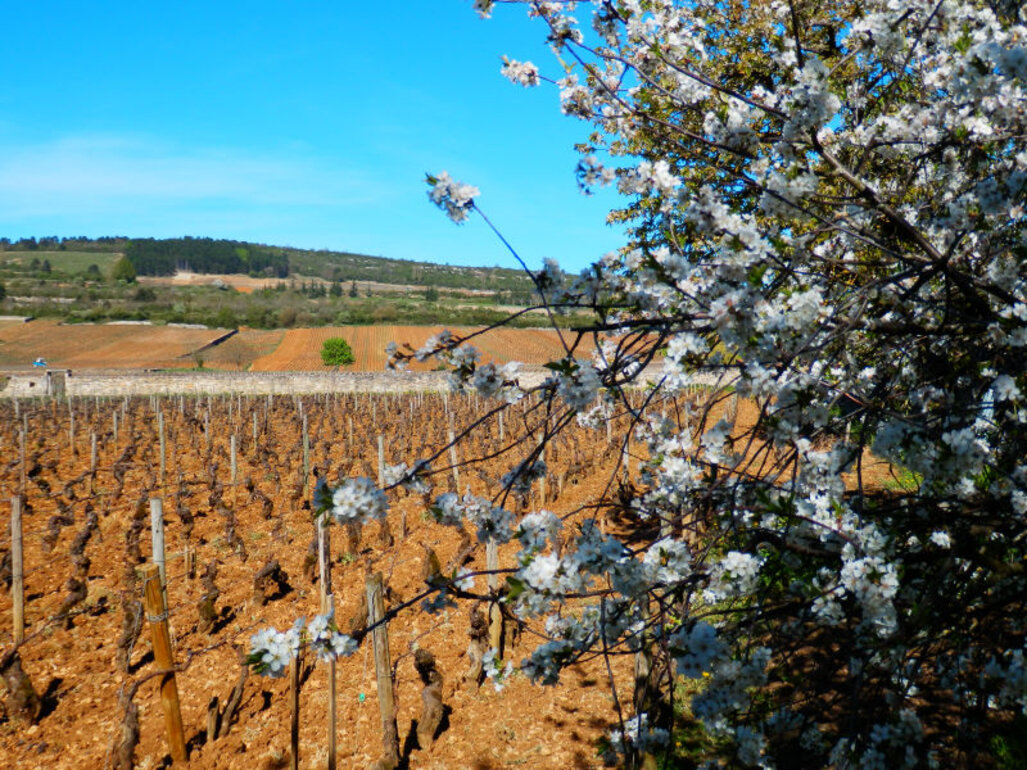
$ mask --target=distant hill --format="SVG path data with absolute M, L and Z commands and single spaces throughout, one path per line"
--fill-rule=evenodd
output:
M 115 236 L 97 238 L 48 236 L 14 241 L 0 237 L 0 252 L 45 252 L 54 269 L 60 269 L 59 253 L 125 255 L 131 260 L 138 274 L 146 276 L 168 276 L 179 270 L 204 274 L 244 274 L 256 277 L 283 278 L 297 275 L 334 282 L 373 281 L 381 283 L 489 291 L 531 292 L 531 281 L 522 271 L 496 267 L 463 267 L 327 250 L 307 250 L 223 239 L 192 237 L 162 239 Z
M 101 238 L 62 238 L 54 236 L 13 241 L 0 237 L 0 314 L 54 318 L 66 323 L 140 321 L 158 324 L 202 324 L 209 327 L 266 329 L 358 325 L 491 325 L 542 326 L 550 323 L 548 316 L 539 310 L 531 279 L 520 271 L 500 268 L 460 267 L 326 250 L 315 251 L 220 239 L 190 237 L 166 239 L 113 236 Z M 559 317 L 561 325 L 573 325 L 581 320 L 572 314 Z

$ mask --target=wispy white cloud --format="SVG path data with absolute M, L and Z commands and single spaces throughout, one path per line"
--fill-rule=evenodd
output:
M 385 203 L 392 195 L 389 187 L 360 168 L 350 167 L 338 159 L 319 159 L 290 148 L 274 152 L 245 151 L 233 148 L 176 146 L 147 136 L 81 135 L 36 144 L 0 144 L 0 208 L 6 221 L 22 217 L 85 215 L 116 209 L 138 211 L 156 207 L 186 208 L 215 205 L 220 210 L 293 207 L 336 207 Z

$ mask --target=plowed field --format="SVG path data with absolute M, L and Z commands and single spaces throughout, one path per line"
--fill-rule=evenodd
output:
M 353 349 L 356 362 L 351 369 L 355 371 L 377 371 L 383 369 L 386 362 L 385 347 L 389 342 L 408 343 L 416 349 L 423 345 L 432 335 L 442 331 L 443 327 L 397 326 L 346 326 L 289 330 L 276 350 L 271 354 L 257 359 L 251 368 L 255 371 L 300 371 L 324 369 L 320 356 L 322 341 L 331 337 L 343 337 Z M 547 329 L 496 329 L 476 338 L 472 343 L 481 350 L 485 361 L 493 360 L 500 362 L 515 360 L 531 364 L 540 364 L 562 356 L 562 350 L 557 333 Z M 449 327 L 455 334 L 466 335 L 474 331 L 469 327 Z M 436 367 L 435 361 L 422 364 L 412 364 L 411 368 L 426 370 Z
M 43 357 L 53 368 L 154 368 L 192 364 L 180 358 L 210 343 L 227 332 L 223 329 L 191 329 L 178 327 L 107 324 L 62 325 L 52 320 L 39 320 L 26 323 L 0 323 L 0 366 L 19 367 L 28 366 L 38 357 Z
M 390 342 L 407 343 L 418 349 L 433 335 L 443 330 L 443 326 L 353 326 L 272 330 L 242 330 L 212 348 L 203 348 L 231 331 L 226 329 L 192 329 L 179 327 L 107 324 L 62 325 L 48 319 L 26 323 L 0 322 L 0 367 L 28 368 L 37 357 L 43 357 L 52 368 L 168 368 L 196 366 L 201 360 L 206 368 L 261 371 L 324 371 L 319 352 L 325 338 L 342 337 L 351 345 L 357 362 L 346 371 L 383 371 L 386 363 L 385 347 Z M 541 364 L 564 356 L 558 333 L 548 329 L 493 329 L 471 341 L 482 353 L 483 361 L 505 362 L 515 360 L 529 364 Z M 439 365 L 434 361 L 411 364 L 413 370 L 429 371 Z M 471 327 L 449 327 L 455 334 L 468 335 L 475 330 Z M 578 357 L 587 357 L 592 350 L 579 347 Z

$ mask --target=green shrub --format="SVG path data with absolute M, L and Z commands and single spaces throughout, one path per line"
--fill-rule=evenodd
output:
M 336 367 L 353 364 L 355 359 L 352 349 L 346 340 L 340 337 L 333 337 L 325 340 L 322 345 L 321 354 L 322 361 L 325 366 L 331 366 Z

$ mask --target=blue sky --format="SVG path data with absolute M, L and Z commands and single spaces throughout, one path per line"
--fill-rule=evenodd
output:
M 536 62 L 545 74 L 559 75 L 555 59 L 544 43 L 545 30 L 520 7 L 498 7 L 491 20 L 480 20 L 467 0 L 410 0 L 387 4 L 347 2 L 91 2 L 6 2 L 0 12 L 5 41 L 0 67 L 0 236 L 208 236 L 462 264 L 517 266 L 480 220 L 456 227 L 427 201 L 424 173 L 442 171 L 482 189 L 479 204 L 533 268 L 550 256 L 575 272 L 622 242 L 618 231 L 605 225 L 605 214 L 618 200 L 608 191 L 589 199 L 576 191 L 574 143 L 587 137 L 588 125 L 561 115 L 555 86 L 524 90 L 500 76 L 501 56 Z

